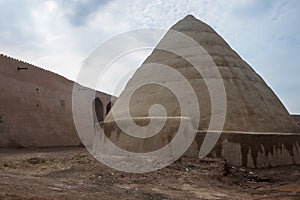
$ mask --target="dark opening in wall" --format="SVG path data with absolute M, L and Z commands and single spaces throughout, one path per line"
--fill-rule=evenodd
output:
M 17 69 L 18 71 L 21 70 L 27 70 L 29 68 L 27 67 L 19 67 L 18 65 Z
M 94 122 L 102 122 L 104 120 L 103 105 L 102 101 L 98 98 L 95 98 L 93 102 L 93 112 Z
M 111 109 L 113 105 L 112 102 L 109 102 L 106 107 L 106 116 L 108 114 Z

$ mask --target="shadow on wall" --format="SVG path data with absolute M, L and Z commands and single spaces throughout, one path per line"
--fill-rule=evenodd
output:
M 291 116 L 296 122 L 299 127 L 300 127 L 300 115 L 291 115 Z

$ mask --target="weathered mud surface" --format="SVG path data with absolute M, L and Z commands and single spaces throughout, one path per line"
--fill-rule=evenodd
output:
M 229 166 L 221 159 L 210 159 L 200 160 L 193 158 L 183 158 L 168 167 L 151 173 L 141 174 L 132 174 L 116 171 L 102 164 L 96 160 L 83 148 L 53 148 L 49 149 L 0 149 L 0 199 L 29 199 L 33 200 L 44 199 L 142 199 L 150 200 L 161 199 L 170 199 L 300 199 L 300 166 L 279 167 L 270 169 L 260 169 L 255 170 L 240 168 Z

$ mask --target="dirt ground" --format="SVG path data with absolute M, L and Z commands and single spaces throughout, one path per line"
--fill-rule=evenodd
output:
M 182 158 L 166 168 L 151 173 L 137 174 L 133 174 L 116 171 L 102 164 L 96 160 L 83 148 L 48 148 L 46 149 L 0 149 L 0 199 L 28 199 L 32 200 L 45 199 L 123 199 L 137 199 L 150 200 L 163 199 L 167 200 L 174 199 L 290 199 L 300 199 L 300 166 L 294 166 L 280 167 L 269 169 L 248 169 L 229 166 L 222 160 L 209 158 L 202 160 L 194 158 Z

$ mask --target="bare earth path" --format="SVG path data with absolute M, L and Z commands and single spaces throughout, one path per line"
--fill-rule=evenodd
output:
M 120 172 L 107 167 L 94 159 L 84 148 L 50 148 L 46 149 L 0 149 L 0 199 L 97 199 L 143 199 L 148 200 L 163 199 L 167 200 L 172 199 L 300 199 L 300 166 L 281 167 L 268 169 L 253 170 L 228 166 L 222 159 L 206 159 L 201 161 L 194 158 L 183 158 L 177 161 L 170 166 L 152 173 L 140 174 L 132 174 Z

